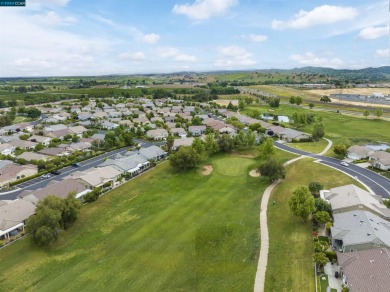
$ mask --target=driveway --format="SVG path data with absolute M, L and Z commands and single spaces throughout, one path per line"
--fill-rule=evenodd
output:
M 324 270 L 327 275 L 328 275 L 328 279 L 330 288 L 338 289 L 336 290 L 339 292 L 343 291 L 342 290 L 342 282 L 340 278 L 337 279 L 335 276 L 335 271 L 339 272 L 339 268 L 337 265 L 333 265 L 329 262 L 325 265 Z

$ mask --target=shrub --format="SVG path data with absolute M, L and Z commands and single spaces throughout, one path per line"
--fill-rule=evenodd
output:
M 326 256 L 330 261 L 337 260 L 337 256 L 336 252 L 332 251 L 325 251 L 325 254 Z

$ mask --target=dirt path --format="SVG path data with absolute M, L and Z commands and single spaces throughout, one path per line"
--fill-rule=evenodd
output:
M 267 209 L 270 196 L 275 188 L 282 180 L 279 180 L 274 182 L 265 190 L 261 201 L 260 212 L 260 227 L 261 243 L 260 254 L 257 269 L 254 288 L 254 292 L 264 292 L 265 278 L 268 259 L 269 243 L 269 237 L 267 219 Z M 332 146 L 332 141 L 328 139 L 324 138 L 328 141 L 328 144 L 324 150 L 319 154 L 321 155 L 325 154 Z M 301 156 L 288 161 L 283 165 L 286 166 L 300 159 L 304 158 L 304 156 Z

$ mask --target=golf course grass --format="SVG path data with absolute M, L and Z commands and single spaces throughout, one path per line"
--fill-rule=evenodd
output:
M 83 207 L 79 219 L 73 227 L 61 234 L 59 241 L 52 247 L 44 249 L 35 246 L 26 238 L 0 250 L 0 291 L 190 291 L 253 291 L 259 248 L 259 215 L 260 201 L 264 190 L 269 183 L 265 178 L 251 178 L 248 173 L 256 163 L 255 159 L 232 154 L 230 155 L 218 155 L 204 163 L 213 165 L 213 172 L 207 176 L 202 175 L 200 169 L 179 173 L 172 171 L 168 163 L 162 163 L 154 169 L 106 194 L 96 202 Z M 286 161 L 293 155 L 278 151 L 281 160 Z
M 312 255 L 312 240 L 311 233 L 312 229 L 310 221 L 304 222 L 300 219 L 296 217 L 290 212 L 288 202 L 294 189 L 301 185 L 307 185 L 313 181 L 318 181 L 323 184 L 326 189 L 352 183 L 357 184 L 352 178 L 337 171 L 317 163 L 313 163 L 313 159 L 301 159 L 288 166 L 286 179 L 279 185 L 271 195 L 267 212 L 270 243 L 268 263 L 266 275 L 265 291 L 273 291 L 277 292 L 286 291 L 315 291 L 314 266 Z M 356 185 L 364 189 L 360 184 Z

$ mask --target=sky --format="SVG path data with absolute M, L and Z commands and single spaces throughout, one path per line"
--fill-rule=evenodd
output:
M 308 66 L 355 69 L 389 65 L 389 0 L 294 0 L 91 0 L 26 0 L 26 7 L 0 7 L 0 77 L 34 76 L 75 76 L 115 74 L 166 73 L 185 71 L 248 70 L 257 69 L 287 69 Z

